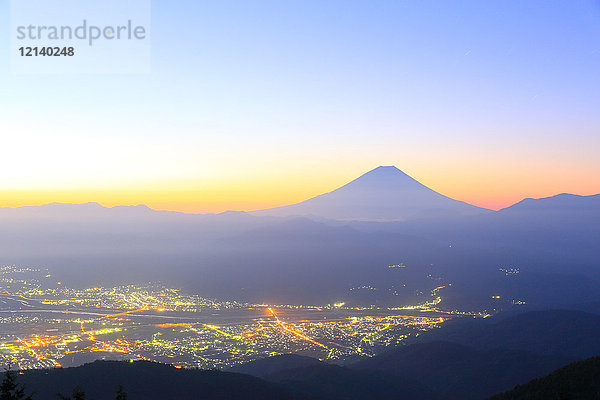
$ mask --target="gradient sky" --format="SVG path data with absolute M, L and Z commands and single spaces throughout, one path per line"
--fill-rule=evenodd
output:
M 600 2 L 596 1 L 272 1 L 172 1 L 153 1 L 151 75 L 19 75 L 9 73 L 8 40 L 0 41 L 0 206 L 36 205 L 51 202 L 98 202 L 107 205 L 144 203 L 154 208 L 187 211 L 249 210 L 296 202 L 333 189 L 380 165 L 394 165 L 433 189 L 451 197 L 485 207 L 500 208 L 526 197 L 544 197 L 566 192 L 588 195 L 600 192 Z M 8 34 L 8 4 L 2 1 L 0 24 Z

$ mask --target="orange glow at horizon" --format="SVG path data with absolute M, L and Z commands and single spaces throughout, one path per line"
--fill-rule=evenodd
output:
M 36 189 L 0 188 L 0 207 L 37 206 L 56 202 L 77 204 L 96 202 L 107 207 L 144 204 L 153 209 L 195 213 L 210 212 L 221 212 L 230 210 L 251 211 L 297 203 L 341 187 L 377 165 L 368 167 L 356 166 L 343 170 L 333 170 L 325 174 L 319 173 L 317 168 L 301 171 L 278 172 L 268 176 L 251 176 L 237 177 L 225 176 L 221 179 L 168 181 L 97 187 L 64 187 Z M 405 169 L 400 164 L 398 167 L 417 180 L 434 190 L 449 197 L 482 207 L 496 209 L 507 207 L 525 198 L 541 198 L 563 193 L 591 195 L 600 193 L 600 170 L 575 171 L 558 167 L 545 169 L 542 175 L 539 169 L 528 168 L 524 165 L 515 165 L 511 167 L 483 168 L 477 169 L 465 163 L 450 165 L 443 169 L 438 166 L 419 165 L 414 169 Z

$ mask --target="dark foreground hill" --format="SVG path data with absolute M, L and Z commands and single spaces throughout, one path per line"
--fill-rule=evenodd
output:
M 232 372 L 246 374 L 261 378 L 263 378 L 271 374 L 286 370 L 302 368 L 317 365 L 324 365 L 325 363 L 314 358 L 292 354 L 285 354 L 276 356 L 264 358 L 249 362 L 233 367 L 228 371 Z
M 304 394 L 307 399 L 311 396 L 320 396 L 332 400 L 355 400 L 374 399 L 383 400 L 387 399 L 402 400 L 433 400 L 440 399 L 426 384 L 417 382 L 408 378 L 396 376 L 378 371 L 361 371 L 329 364 L 316 364 L 301 368 L 290 369 L 272 373 L 264 377 L 265 380 L 279 384 L 298 394 Z
M 435 391 L 441 398 L 461 400 L 472 399 L 481 399 L 548 373 L 572 360 L 562 356 L 543 356 L 524 351 L 499 349 L 487 350 L 478 350 L 458 344 L 446 342 L 432 342 L 399 347 L 374 357 L 357 362 L 350 367 L 359 370 L 378 371 L 417 381 Z
M 581 400 L 595 400 L 600 399 L 600 357 L 594 357 L 589 359 L 571 364 L 565 367 L 559 369 L 549 375 L 542 378 L 536 379 L 524 385 L 518 386 L 512 390 L 504 393 L 493 396 L 489 400 L 552 400 L 556 399 Z
M 270 400 L 360 400 L 368 398 L 383 400 L 439 400 L 426 386 L 410 380 L 379 372 L 359 371 L 320 362 L 309 358 L 290 355 L 258 361 L 248 369 L 264 375 L 264 379 L 244 374 L 211 370 L 185 370 L 162 364 L 143 361 L 130 362 L 100 361 L 74 368 L 23 371 L 17 375 L 17 383 L 25 385 L 26 394 L 34 393 L 33 400 L 56 400 L 58 394 L 69 396 L 76 387 L 85 392 L 85 400 L 105 400 L 114 399 L 118 387 L 122 386 L 129 400 L 230 400 Z
M 305 357 L 286 355 L 259 360 L 237 368 L 261 377 L 237 373 L 212 370 L 181 370 L 167 365 L 142 361 L 133 362 L 99 361 L 76 368 L 24 371 L 17 375 L 17 382 L 25 385 L 27 394 L 34 393 L 33 400 L 56 399 L 58 393 L 69 396 L 76 387 L 85 390 L 87 400 L 115 399 L 116 388 L 122 385 L 130 400 L 211 399 L 345 400 L 374 399 L 429 400 L 482 399 L 553 370 L 559 365 L 564 365 L 564 358 L 548 356 L 541 356 L 521 351 L 501 350 L 479 351 L 455 344 L 438 342 L 401 347 L 347 367 L 341 367 Z M 557 371 L 566 377 L 554 380 L 568 382 L 559 387 L 566 393 L 576 393 L 576 385 L 585 385 L 596 389 L 598 385 L 589 385 L 599 371 L 600 358 L 596 358 L 595 364 L 583 364 L 586 368 L 579 368 L 580 363 Z M 533 384 L 539 381 L 542 388 L 547 384 L 538 379 L 521 387 L 528 388 L 524 395 L 539 388 Z M 513 397 L 517 399 L 537 399 L 538 397 Z M 586 399 L 595 397 L 565 397 L 571 399 Z M 556 388 L 549 386 L 548 393 Z M 539 397 L 550 400 L 554 397 Z
M 221 399 L 226 400 L 235 399 L 246 400 L 271 399 L 284 400 L 317 399 L 307 395 L 298 396 L 275 384 L 247 375 L 209 370 L 181 370 L 167 365 L 143 361 L 132 362 L 98 361 L 80 367 L 48 370 L 30 370 L 18 375 L 17 382 L 26 384 L 26 393 L 34 392 L 33 400 L 57 400 L 57 394 L 70 395 L 75 387 L 79 387 L 86 392 L 86 399 L 97 400 L 114 399 L 117 386 L 122 385 L 130 400 L 214 400 Z
M 376 356 L 342 367 L 325 363 L 311 358 L 294 355 L 285 355 L 266 358 L 235 367 L 231 371 L 246 373 L 286 387 L 296 393 L 302 393 L 334 399 L 361 399 L 365 398 L 382 399 L 394 398 L 403 399 L 445 399 L 452 400 L 481 399 L 544 375 L 571 362 L 572 358 L 557 356 L 544 356 L 524 351 L 496 349 L 492 350 L 478 350 L 450 342 L 433 342 L 399 347 Z
M 325 363 L 315 359 L 291 354 L 287 354 L 254 361 L 232 368 L 232 371 L 246 373 L 283 386 L 293 392 L 307 396 L 318 396 L 333 400 L 392 399 L 413 400 L 432 400 L 438 398 L 428 386 L 414 380 L 379 371 L 361 371 Z

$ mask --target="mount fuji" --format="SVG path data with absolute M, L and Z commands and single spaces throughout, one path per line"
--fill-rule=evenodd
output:
M 381 166 L 368 172 L 349 183 L 335 190 L 296 204 L 251 212 L 258 216 L 276 216 L 280 217 L 295 216 L 341 220 L 397 221 L 421 219 L 457 217 L 481 214 L 491 211 L 464 202 L 452 199 L 437 192 L 420 183 L 394 166 Z

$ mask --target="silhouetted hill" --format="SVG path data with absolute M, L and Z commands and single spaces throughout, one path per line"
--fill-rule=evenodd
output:
M 518 386 L 512 390 L 504 393 L 493 396 L 488 400 L 595 400 L 600 399 L 600 357 L 596 357 L 573 363 L 559 369 L 545 377 L 536 379 L 526 384 Z
M 215 400 L 246 399 L 250 400 L 267 399 L 302 399 L 311 398 L 304 395 L 298 396 L 275 384 L 247 375 L 208 370 L 182 370 L 166 365 L 142 361 L 133 362 L 97 361 L 75 368 L 24 371 L 17 378 L 17 382 L 25 384 L 27 393 L 35 392 L 34 400 L 56 400 L 56 393 L 70 395 L 75 386 L 80 386 L 86 393 L 86 398 L 99 400 L 113 399 L 117 385 L 122 385 L 130 400 L 193 400 L 206 399 Z
M 324 363 L 316 359 L 309 357 L 292 354 L 285 354 L 261 359 L 242 364 L 229 369 L 230 372 L 241 373 L 263 378 L 262 377 L 285 370 L 300 368 L 316 365 L 323 365 Z
M 399 347 L 368 359 L 362 360 L 350 366 L 355 369 L 362 370 L 379 371 L 414 380 L 428 386 L 442 398 L 459 400 L 480 399 L 547 373 L 567 363 L 573 359 L 556 356 L 540 356 L 529 352 L 499 349 L 489 350 L 479 350 L 448 342 L 433 342 Z
M 544 355 L 559 355 L 578 358 L 585 358 L 600 354 L 600 315 L 571 310 L 548 310 L 544 311 L 533 311 L 506 317 L 501 316 L 482 320 L 462 320 L 446 324 L 439 329 L 423 333 L 416 340 L 423 342 L 442 340 L 449 341 L 482 349 L 503 348 L 517 350 L 525 350 Z
M 264 376 L 265 380 L 282 385 L 294 393 L 322 397 L 333 400 L 359 400 L 368 399 L 389 400 L 393 399 L 412 400 L 432 400 L 438 397 L 425 385 L 410 379 L 376 371 L 359 371 L 340 366 L 323 363 L 317 363 L 305 367 L 280 370 Z
M 130 400 L 217 400 L 221 399 L 252 400 L 256 399 L 299 400 L 361 400 L 367 398 L 383 400 L 389 399 L 416 400 L 433 400 L 437 399 L 427 387 L 411 380 L 377 372 L 359 371 L 324 363 L 307 357 L 283 356 L 252 363 L 252 368 L 245 368 L 263 375 L 268 371 L 264 379 L 244 374 L 211 370 L 195 370 L 177 369 L 167 365 L 142 361 L 131 362 L 98 361 L 75 368 L 61 368 L 49 370 L 29 370 L 17 375 L 17 383 L 25 385 L 27 394 L 34 392 L 34 400 L 55 400 L 57 393 L 69 395 L 76 386 L 85 391 L 87 399 L 94 400 L 113 399 L 118 386 L 122 385 Z
M 381 166 L 365 174 L 351 182 L 331 192 L 318 196 L 297 204 L 253 212 L 254 215 L 287 216 L 306 216 L 339 220 L 367 220 L 396 221 L 427 218 L 441 218 L 480 214 L 489 211 L 442 195 L 423 185 L 395 167 L 391 166 Z
M 359 371 L 326 363 L 313 358 L 290 354 L 261 359 L 234 367 L 229 371 L 249 374 L 283 386 L 295 393 L 317 396 L 335 400 L 361 400 L 366 398 L 381 399 L 401 399 L 405 400 L 414 399 L 424 400 L 437 398 L 427 386 L 413 380 L 384 373 L 371 371 Z
M 564 309 L 570 310 L 574 310 L 591 313 L 598 314 L 600 314 L 600 300 L 595 302 L 579 303 L 575 304 L 571 304 L 565 305 Z

